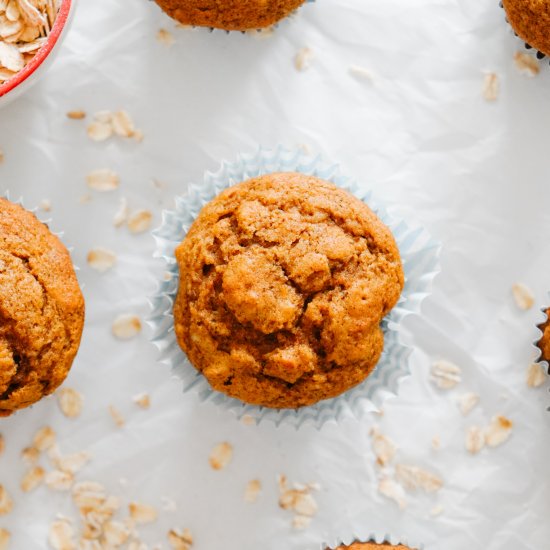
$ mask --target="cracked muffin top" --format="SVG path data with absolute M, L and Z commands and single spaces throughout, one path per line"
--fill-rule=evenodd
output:
M 543 334 L 541 338 L 538 343 L 538 346 L 541 351 L 541 359 L 550 363 L 550 320 L 548 320 L 539 327 Z M 546 309 L 546 314 L 550 319 L 550 309 Z
M 363 202 L 328 182 L 298 173 L 276 173 L 252 179 L 225 190 L 203 208 L 175 253 L 180 271 L 179 289 L 174 308 L 175 329 L 178 341 L 192 363 L 208 380 L 214 389 L 251 404 L 274 408 L 299 408 L 338 395 L 363 381 L 374 370 L 383 349 L 383 334 L 379 323 L 398 301 L 404 282 L 399 252 L 391 232 Z
M 169 15 L 184 25 L 198 26 L 240 31 L 257 29 L 269 27 L 290 14 L 306 1 L 304 0 L 161 0 L 156 0 L 160 7 Z
M 550 55 L 550 0 L 503 0 L 503 6 L 506 12 L 508 21 L 518 36 L 532 47 L 547 55 Z
M 363 543 L 356 542 L 351 544 L 350 546 L 341 546 L 334 550 L 398 550 L 411 550 L 410 548 L 402 545 L 395 546 L 388 543 L 379 544 L 371 542 Z
M 19 409 L 29 406 L 55 390 L 66 378 L 78 349 L 84 321 L 84 302 L 68 251 L 56 236 L 31 213 L 5 199 L 0 200 L 0 416 L 8 416 Z

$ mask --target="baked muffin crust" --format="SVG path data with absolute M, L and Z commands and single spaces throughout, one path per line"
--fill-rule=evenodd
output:
M 550 0 L 503 0 L 503 6 L 506 12 L 508 21 L 519 37 L 532 47 L 547 55 L 550 55 Z
M 351 546 L 341 546 L 334 550 L 398 550 L 413 550 L 409 548 L 402 545 L 395 546 L 388 543 L 379 544 L 371 542 L 363 543 L 356 542 L 351 544 Z
M 173 18 L 186 25 L 208 27 L 240 31 L 269 27 L 290 14 L 306 1 L 304 0 L 156 0 L 160 7 Z
M 63 381 L 68 373 L 79 346 L 84 320 L 84 302 L 68 251 L 56 236 L 31 213 L 5 199 L 0 200 L 0 416 L 7 416 L 20 409 L 30 405 L 54 391 Z
M 548 320 L 539 327 L 543 334 L 541 338 L 538 343 L 538 346 L 541 351 L 541 360 L 545 361 L 550 362 L 550 320 Z M 550 309 L 546 309 L 546 315 L 550 317 Z
M 176 252 L 180 273 L 179 289 L 174 308 L 175 328 L 178 341 L 192 363 L 208 380 L 213 388 L 247 403 L 275 408 L 298 408 L 338 395 L 363 381 L 374 369 L 383 349 L 383 334 L 379 323 L 396 303 L 403 287 L 404 279 L 399 253 L 391 232 L 365 204 L 345 191 L 317 178 L 295 173 L 276 173 L 252 179 L 227 189 L 203 208 Z

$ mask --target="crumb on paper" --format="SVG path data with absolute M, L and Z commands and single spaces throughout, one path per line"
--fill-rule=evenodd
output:
M 358 80 L 365 81 L 372 83 L 375 81 L 375 76 L 371 71 L 364 67 L 356 65 L 349 66 L 349 73 Z
M 45 483 L 47 487 L 53 490 L 60 491 L 69 491 L 74 483 L 74 477 L 72 473 L 58 470 L 54 470 L 47 473 L 45 477 Z
M 294 60 L 294 64 L 296 69 L 301 72 L 306 71 L 310 67 L 313 57 L 313 52 L 309 47 L 304 47 L 299 50 L 295 56 Z
M 402 464 L 398 464 L 395 469 L 396 479 L 404 488 L 410 491 L 413 491 L 421 489 L 428 493 L 438 492 L 443 486 L 443 482 L 440 477 L 420 467 Z
M 52 209 L 52 205 L 51 200 L 47 199 L 42 199 L 39 204 L 39 208 L 43 211 L 46 212 L 50 212 Z
M 440 436 L 437 435 L 432 438 L 431 445 L 433 450 L 440 450 L 441 446 L 441 441 Z
M 8 550 L 11 537 L 11 535 L 9 531 L 3 528 L 0 528 L 0 550 Z
M 136 315 L 132 314 L 121 314 L 114 319 L 112 326 L 112 332 L 115 337 L 120 340 L 129 340 L 137 336 L 141 332 L 142 326 L 140 318 Z
M 120 183 L 120 179 L 117 173 L 109 169 L 98 169 L 89 173 L 86 178 L 88 187 L 96 191 L 103 192 L 107 192 L 112 191 L 118 188 Z
M 193 544 L 193 537 L 191 531 L 187 528 L 181 530 L 174 528 L 169 531 L 167 535 L 168 541 L 171 547 L 175 550 L 190 550 Z
M 514 61 L 515 65 L 519 72 L 527 76 L 532 77 L 537 76 L 540 72 L 540 64 L 538 59 L 533 55 L 523 52 L 518 51 L 514 55 Z
M 131 502 L 129 505 L 129 514 L 131 519 L 138 523 L 151 523 L 157 520 L 158 515 L 156 509 L 152 506 L 146 504 L 135 502 Z
M 116 255 L 113 251 L 101 246 L 97 246 L 89 251 L 87 258 L 87 262 L 89 266 L 100 273 L 104 273 L 110 269 L 115 265 L 117 259 Z
M 221 470 L 225 468 L 231 461 L 233 456 L 233 448 L 231 444 L 227 442 L 222 442 L 214 447 L 210 454 L 209 459 L 209 463 L 212 469 L 217 470 Z
M 493 448 L 501 445 L 507 441 L 512 434 L 513 422 L 507 418 L 501 415 L 495 415 L 492 419 L 490 424 L 485 433 L 485 441 L 488 446 Z
M 531 363 L 527 369 L 526 382 L 529 388 L 537 388 L 543 385 L 547 378 L 546 372 L 542 365 L 538 363 Z
M 118 209 L 115 214 L 113 218 L 113 225 L 116 227 L 120 227 L 126 223 L 128 216 L 128 202 L 126 198 L 122 197 L 120 200 Z
M 76 550 L 76 545 L 74 541 L 75 535 L 74 528 L 68 520 L 64 519 L 58 519 L 51 524 L 50 526 L 48 538 L 49 543 L 54 550 Z
M 489 73 L 484 76 L 483 87 L 483 96 L 485 100 L 489 102 L 493 102 L 497 100 L 499 93 L 500 88 L 498 75 L 494 73 Z
M 249 426 L 255 425 L 256 423 L 255 419 L 250 415 L 249 414 L 245 414 L 241 419 L 241 421 L 244 425 Z
M 23 461 L 27 464 L 31 465 L 36 463 L 40 457 L 40 450 L 34 446 L 30 446 L 23 449 L 21 453 L 21 457 Z
M 32 491 L 40 485 L 44 481 L 45 475 L 45 470 L 39 466 L 35 466 L 26 472 L 21 481 L 20 487 L 22 491 L 27 493 Z
M 86 112 L 83 110 L 71 110 L 66 113 L 67 117 L 68 118 L 72 120 L 82 120 L 86 118 Z
M 245 502 L 252 503 L 256 502 L 261 492 L 261 481 L 257 479 L 249 481 L 246 486 L 244 497 Z
M 99 142 L 105 141 L 110 138 L 113 134 L 113 125 L 109 122 L 103 122 L 95 120 L 87 126 L 87 135 L 92 141 Z
M 118 548 L 126 543 L 130 537 L 131 533 L 130 528 L 122 522 L 118 521 L 107 520 L 103 526 L 103 536 L 106 544 L 107 544 L 106 548 Z
M 460 411 L 463 416 L 467 416 L 478 404 L 480 400 L 480 396 L 477 394 L 472 392 L 468 392 L 458 396 L 457 403 Z
M 5 157 L 4 151 L 0 148 L 0 165 L 4 163 Z
M 531 309 L 533 306 L 535 301 L 533 293 L 529 287 L 523 283 L 520 282 L 513 285 L 512 290 L 513 297 L 516 304 L 519 309 L 525 311 Z
M 461 382 L 461 368 L 455 364 L 445 359 L 441 359 L 433 363 L 431 367 L 431 380 L 438 388 L 446 390 L 452 389 Z
M 57 468 L 61 471 L 70 473 L 74 474 L 81 470 L 91 459 L 91 457 L 89 453 L 85 451 L 79 451 L 81 452 L 76 452 L 69 455 L 54 457 L 53 462 Z
M 0 485 L 0 516 L 9 514 L 13 508 L 13 501 L 11 497 L 5 488 L 1 483 Z
M 380 480 L 378 487 L 378 490 L 380 494 L 393 501 L 397 504 L 400 509 L 406 508 L 407 504 L 403 487 L 393 479 L 388 477 L 385 477 Z
M 33 439 L 33 444 L 36 449 L 41 452 L 48 450 L 55 442 L 56 438 L 55 432 L 50 426 L 46 426 L 39 429 L 36 433 Z
M 5 449 L 5 440 L 4 436 L 0 433 L 0 455 L 2 455 Z
M 151 400 L 149 394 L 145 393 L 140 393 L 142 394 L 135 395 L 133 398 L 133 402 L 138 406 L 143 409 L 149 409 L 151 404 Z
M 444 511 L 444 509 L 442 505 L 438 504 L 439 505 L 435 505 L 430 511 L 430 516 L 433 517 L 437 517 L 441 515 Z
M 63 387 L 57 393 L 59 407 L 62 413 L 68 418 L 74 419 L 80 416 L 83 408 L 83 395 L 73 388 Z
M 128 218 L 127 223 L 130 232 L 136 234 L 143 233 L 149 229 L 151 225 L 153 217 L 151 211 L 143 209 L 134 211 Z
M 466 431 L 465 447 L 467 451 L 471 454 L 477 454 L 482 450 L 485 445 L 485 435 L 483 430 L 478 426 L 472 426 Z
M 156 36 L 157 41 L 162 44 L 166 46 L 171 46 L 175 43 L 175 39 L 172 33 L 168 30 L 164 28 L 160 28 L 157 33 Z
M 318 506 L 316 501 L 311 492 L 316 485 L 314 484 L 296 484 L 291 488 L 288 487 L 286 476 L 281 475 L 278 482 L 280 491 L 279 504 L 280 508 L 294 512 L 292 524 L 294 528 L 299 529 L 305 528 L 309 524 L 311 520 L 318 512 Z
M 389 437 L 382 434 L 375 429 L 371 432 L 372 440 L 372 445 L 374 453 L 376 457 L 377 464 L 381 466 L 386 466 L 395 456 L 397 448 L 393 441 Z
M 115 406 L 111 405 L 110 405 L 108 409 L 111 417 L 113 421 L 117 427 L 122 427 L 125 425 L 125 421 L 123 416 L 122 415 Z

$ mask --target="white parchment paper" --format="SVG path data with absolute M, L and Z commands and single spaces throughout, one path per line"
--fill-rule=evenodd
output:
M 151 549 L 158 542 L 167 550 L 166 532 L 173 527 L 189 527 L 195 535 L 195 550 L 315 550 L 325 541 L 349 538 L 350 533 L 388 533 L 424 543 L 426 550 L 542 550 L 550 548 L 550 484 L 547 465 L 550 440 L 548 385 L 530 390 L 525 381 L 540 311 L 518 311 L 511 297 L 511 285 L 521 280 L 534 290 L 538 304 L 548 304 L 550 256 L 550 182 L 548 164 L 550 105 L 550 67 L 532 80 L 516 71 L 512 54 L 523 47 L 508 29 L 496 0 L 317 0 L 267 38 L 180 29 L 147 0 L 80 0 L 73 27 L 53 68 L 29 94 L 0 112 L 0 146 L 6 157 L 0 168 L 0 190 L 23 196 L 29 207 L 50 198 L 54 230 L 65 230 L 65 242 L 73 247 L 87 301 L 87 322 L 81 349 L 67 384 L 86 396 L 82 417 L 72 422 L 62 416 L 53 397 L 0 423 L 7 447 L 0 459 L 0 481 L 14 497 L 14 512 L 0 518 L 0 526 L 12 531 L 12 549 L 45 549 L 49 525 L 58 512 L 76 517 L 68 495 L 41 488 L 26 496 L 18 487 L 26 468 L 18 455 L 42 424 L 54 426 L 62 453 L 88 450 L 94 458 L 76 477 L 99 481 L 124 501 L 144 501 L 159 508 L 160 520 L 139 530 Z M 121 196 L 128 198 L 131 209 L 150 208 L 160 224 L 160 211 L 221 160 L 262 145 L 304 145 L 341 162 L 347 173 L 367 182 L 396 216 L 417 221 L 443 243 L 442 274 L 436 279 L 434 296 L 425 304 L 423 317 L 407 319 L 408 336 L 415 347 L 412 377 L 401 386 L 401 396 L 386 403 L 383 415 L 324 427 L 322 431 L 246 426 L 210 404 L 201 405 L 160 365 L 146 331 L 130 342 L 115 342 L 109 329 L 119 313 L 148 314 L 147 300 L 163 271 L 162 262 L 153 259 L 154 240 L 147 234 L 136 236 L 111 224 Z M 376 466 L 368 432 L 376 425 L 399 446 L 395 461 L 421 466 L 442 476 L 444 487 L 437 495 L 409 494 L 403 511 L 376 491 L 381 470 Z M 70 110 L 128 109 L 145 136 L 143 144 L 115 139 L 97 144 L 86 138 L 85 123 L 66 119 Z M 279 508 L 276 475 L 284 472 L 292 482 L 320 482 L 319 513 L 305 531 L 291 529 L 292 514 Z M 514 421 L 513 435 L 505 445 L 472 457 L 464 450 L 464 433 L 471 424 L 486 425 L 494 414 L 503 414 Z M 432 360 L 448 358 L 463 368 L 462 384 L 448 392 L 437 391 L 428 380 Z M 84 175 L 96 168 L 111 168 L 121 174 L 121 186 L 116 192 L 101 194 L 87 190 Z M 87 251 L 103 245 L 117 252 L 117 267 L 102 276 L 86 266 Z M 225 471 L 214 472 L 207 463 L 211 448 L 223 440 L 234 444 L 234 459 Z M 481 405 L 464 419 L 453 401 L 466 390 L 481 394 Z M 482 99 L 482 83 L 486 72 L 498 74 L 501 92 L 493 104 Z M 245 504 L 243 494 L 247 480 L 260 478 L 264 488 L 257 504 Z M 292 58 L 302 47 L 309 47 L 314 55 L 309 70 L 297 72 Z M 152 405 L 148 412 L 135 407 L 131 396 L 144 391 L 151 393 Z M 172 31 L 177 42 L 169 48 L 154 38 L 161 26 Z M 125 428 L 116 428 L 106 410 L 113 403 L 126 418 Z M 366 68 L 373 79 L 350 75 L 352 65 Z M 178 505 L 172 512 L 161 508 L 166 496 Z M 431 448 L 434 435 L 441 439 L 441 450 Z M 436 505 L 444 508 L 438 517 L 429 514 Z M 78 199 L 88 192 L 93 198 L 83 205 Z

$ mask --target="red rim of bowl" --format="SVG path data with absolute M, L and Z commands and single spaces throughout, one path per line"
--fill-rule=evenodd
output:
M 52 51 L 58 40 L 67 22 L 70 11 L 72 0 L 62 0 L 55 22 L 46 42 L 38 51 L 31 61 L 20 71 L 3 85 L 0 85 L 0 98 L 4 96 L 22 83 L 34 73 L 42 64 Z

